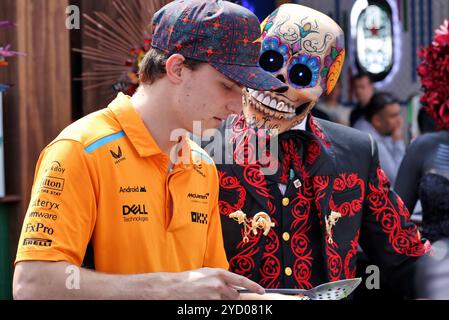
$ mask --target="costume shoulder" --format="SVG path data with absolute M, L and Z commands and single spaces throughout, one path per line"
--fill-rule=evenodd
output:
M 80 143 L 85 148 L 106 137 L 118 134 L 123 130 L 110 109 L 106 108 L 90 114 L 78 120 L 67 127 L 50 143 L 50 145 L 63 140 L 71 140 Z
M 449 144 L 449 132 L 444 131 L 440 131 L 438 132 L 428 133 L 421 135 L 418 137 L 412 142 L 410 147 L 411 147 L 419 149 L 425 148 L 424 149 L 438 145 L 439 143 L 448 144 Z
M 368 134 L 356 129 L 346 126 L 332 122 L 320 119 L 315 118 L 321 127 L 333 146 L 338 149 L 342 149 L 343 151 L 354 152 L 372 157 L 374 154 L 375 143 L 372 137 Z

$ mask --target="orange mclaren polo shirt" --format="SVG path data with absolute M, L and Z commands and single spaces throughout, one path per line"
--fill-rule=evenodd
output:
M 177 272 L 206 267 L 228 268 L 223 242 L 218 206 L 218 177 L 214 163 L 204 151 L 188 138 L 182 141 L 187 148 L 191 162 L 176 164 L 168 176 L 169 157 L 160 150 L 127 96 L 120 94 L 107 108 L 89 115 L 67 127 L 56 139 L 43 150 L 37 164 L 31 200 L 24 222 L 17 254 L 16 262 L 33 260 L 48 261 L 64 261 L 81 266 L 90 240 L 93 248 L 96 271 L 117 274 L 132 274 L 154 272 Z

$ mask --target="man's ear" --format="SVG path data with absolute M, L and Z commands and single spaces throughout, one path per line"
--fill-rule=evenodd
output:
M 166 72 L 168 79 L 172 82 L 177 84 L 181 82 L 182 80 L 182 75 L 183 69 L 185 69 L 184 63 L 185 59 L 183 55 L 177 54 L 173 54 L 167 59 L 166 64 Z
M 371 121 L 372 125 L 377 129 L 379 129 L 381 127 L 382 123 L 381 115 L 378 113 L 374 115 L 373 114 Z

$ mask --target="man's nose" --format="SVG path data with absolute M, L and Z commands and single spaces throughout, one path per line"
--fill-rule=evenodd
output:
M 243 97 L 242 94 L 239 94 L 238 96 L 234 98 L 228 103 L 226 108 L 229 114 L 237 114 L 241 113 L 242 109 L 242 101 Z
M 242 109 L 242 102 L 241 100 L 238 102 L 234 101 L 228 104 L 227 109 L 228 113 L 231 114 L 237 114 L 241 113 Z

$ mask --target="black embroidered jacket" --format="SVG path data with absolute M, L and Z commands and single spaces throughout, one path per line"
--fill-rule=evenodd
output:
M 231 141 L 234 145 L 234 158 L 240 160 L 239 164 L 217 164 L 220 181 L 220 192 L 219 205 L 221 213 L 224 240 L 231 271 L 245 276 L 256 281 L 266 288 L 310 288 L 325 282 L 355 277 L 358 245 L 389 279 L 390 283 L 406 295 L 412 295 L 413 280 L 412 276 L 416 259 L 430 250 L 430 243 L 422 239 L 416 226 L 410 222 L 409 213 L 401 200 L 390 188 L 389 182 L 379 165 L 377 146 L 370 136 L 359 131 L 309 116 L 301 153 L 289 152 L 294 168 L 284 195 L 280 192 L 276 181 L 262 172 L 263 167 L 256 158 L 256 146 L 250 136 L 258 134 L 247 127 L 243 116 L 228 119 L 226 127 L 231 130 Z M 244 241 L 244 226 L 228 216 L 238 210 L 242 210 L 249 219 L 259 212 L 268 213 L 274 225 L 266 236 L 261 232 L 248 234 L 248 242 Z M 338 213 L 339 217 L 331 228 L 326 228 L 333 213 Z M 278 161 L 282 163 L 287 155 L 282 155 Z

